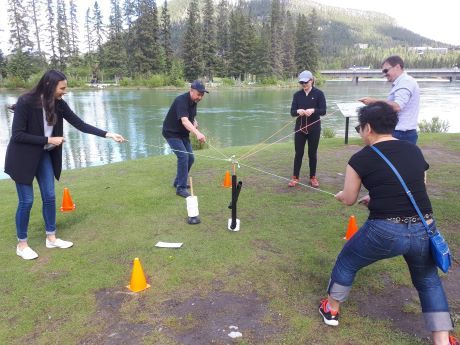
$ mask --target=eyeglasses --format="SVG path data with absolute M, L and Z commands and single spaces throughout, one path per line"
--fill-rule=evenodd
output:
M 358 124 L 355 128 L 356 131 L 359 135 L 361 128 L 361 126 L 359 125 Z
M 299 84 L 303 85 L 307 84 L 312 80 L 309 80 L 305 82 L 304 81 L 300 81 Z
M 391 67 L 383 69 L 382 72 L 383 74 L 387 74 L 391 69 L 395 67 L 396 66 L 391 66 Z

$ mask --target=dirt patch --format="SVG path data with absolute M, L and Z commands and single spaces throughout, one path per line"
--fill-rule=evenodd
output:
M 143 337 L 149 335 L 153 330 L 153 326 L 145 323 L 135 323 L 125 319 L 127 317 L 120 312 L 124 302 L 137 297 L 137 295 L 127 292 L 123 292 L 106 289 L 96 292 L 97 311 L 93 319 L 94 323 L 103 325 L 103 330 L 95 334 L 88 336 L 80 342 L 80 345 L 135 345 L 140 344 Z
M 164 309 L 166 314 L 173 318 L 172 325 L 164 326 L 165 332 L 183 345 L 208 344 L 226 344 L 242 340 L 251 344 L 263 344 L 273 339 L 280 330 L 279 317 L 269 310 L 266 302 L 253 293 L 240 295 L 227 292 L 213 292 L 206 297 L 194 296 L 184 301 L 169 300 L 164 303 Z M 241 337 L 233 338 L 228 335 L 232 332 L 241 332 Z
M 417 292 L 414 287 L 403 287 L 394 285 L 389 279 L 384 279 L 385 287 L 383 292 L 378 294 L 366 293 L 357 293 L 350 299 L 359 303 L 359 314 L 361 315 L 380 320 L 386 320 L 392 322 L 392 327 L 416 337 L 429 340 L 431 333 L 426 330 Z M 447 275 L 442 278 L 444 288 L 448 299 L 452 317 L 455 323 L 460 321 L 460 290 L 457 285 L 460 280 L 460 266 L 455 264 L 453 268 Z

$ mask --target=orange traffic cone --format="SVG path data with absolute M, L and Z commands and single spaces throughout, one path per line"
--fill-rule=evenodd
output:
M 224 180 L 222 186 L 226 188 L 231 188 L 232 186 L 231 176 L 229 171 L 227 170 L 225 174 Z
M 358 230 L 357 223 L 356 225 L 356 220 L 354 215 L 351 215 L 349 219 L 347 230 L 344 239 L 348 240 L 353 237 L 353 236 Z
M 60 210 L 63 212 L 68 212 L 73 211 L 76 207 L 71 198 L 70 193 L 67 188 L 64 188 L 62 204 Z
M 147 284 L 143 269 L 141 264 L 139 258 L 135 258 L 133 264 L 133 268 L 131 276 L 130 285 L 127 286 L 127 288 L 134 292 L 139 292 L 144 290 L 150 287 L 150 286 L 151 285 Z

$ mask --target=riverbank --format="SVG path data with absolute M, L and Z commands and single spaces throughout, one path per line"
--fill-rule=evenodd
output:
M 39 194 L 32 212 L 28 241 L 41 257 L 30 263 L 15 256 L 14 214 L 17 200 L 13 183 L 9 180 L 0 181 L 0 248 L 1 292 L 0 338 L 4 344 L 44 343 L 93 344 L 127 344 L 228 343 L 232 325 L 242 334 L 240 344 L 393 344 L 402 345 L 427 344 L 421 313 L 404 261 L 399 259 L 384 261 L 363 270 L 358 276 L 349 301 L 343 305 L 340 328 L 330 328 L 324 325 L 317 311 L 318 300 L 324 296 L 331 268 L 341 247 L 349 216 L 354 213 L 360 226 L 368 213 L 360 206 L 346 207 L 338 203 L 331 195 L 303 187 L 288 189 L 287 182 L 262 171 L 289 178 L 293 156 L 292 144 L 275 144 L 242 162 L 258 170 L 243 165 L 236 171 L 243 185 L 238 204 L 238 217 L 241 221 L 241 232 L 228 232 L 230 190 L 220 187 L 229 163 L 197 156 L 192 173 L 202 224 L 187 225 L 185 200 L 176 196 L 170 183 L 175 167 L 175 155 L 153 157 L 89 168 L 64 171 L 56 190 L 60 204 L 63 187 L 68 187 L 77 208 L 73 213 L 58 214 L 58 236 L 75 242 L 74 248 L 60 251 L 45 249 Z M 429 163 L 428 187 L 438 223 L 456 255 L 460 249 L 460 180 L 457 173 L 459 169 L 460 134 L 421 134 L 420 145 Z M 343 139 L 322 139 L 319 151 L 318 175 L 322 190 L 334 193 L 342 188 L 344 171 L 348 158 L 360 148 L 360 139 L 350 139 L 350 145 L 343 145 Z M 460 319 L 459 266 L 456 262 L 453 271 L 443 277 L 455 321 Z M 139 256 L 151 288 L 133 295 L 125 286 L 129 283 L 132 261 Z M 219 149 L 224 155 L 240 157 L 253 148 L 248 146 Z M 183 248 L 175 250 L 154 248 L 157 241 L 183 242 Z M 215 156 L 215 150 L 203 150 L 196 154 Z M 363 311 L 362 304 L 372 306 Z

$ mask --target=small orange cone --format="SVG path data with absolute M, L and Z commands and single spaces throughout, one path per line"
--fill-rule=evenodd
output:
M 133 264 L 133 268 L 131 276 L 130 285 L 127 286 L 127 288 L 134 292 L 139 292 L 144 290 L 150 287 L 146 280 L 142 266 L 140 262 L 139 258 L 135 258 Z
M 356 220 L 354 215 L 351 215 L 349 219 L 347 230 L 344 239 L 348 240 L 353 237 L 353 236 L 358 230 L 357 223 L 356 225 Z
M 231 188 L 232 186 L 231 176 L 229 171 L 227 170 L 225 174 L 224 180 L 222 186 L 226 188 Z
M 63 197 L 61 208 L 60 207 L 61 212 L 69 212 L 75 210 L 76 207 L 71 198 L 70 193 L 67 188 L 64 188 Z

